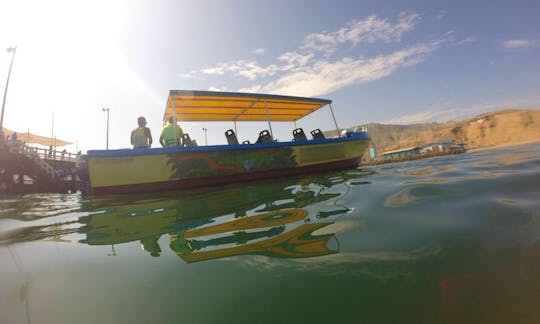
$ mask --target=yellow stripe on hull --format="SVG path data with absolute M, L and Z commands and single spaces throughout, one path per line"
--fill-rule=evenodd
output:
M 88 156 L 88 160 L 91 188 L 96 188 L 147 184 L 196 179 L 261 173 L 274 170 L 291 169 L 341 161 L 359 159 L 368 145 L 368 140 L 356 140 L 300 145 L 255 147 L 247 149 L 197 150 L 189 151 L 181 149 L 171 152 L 144 154 L 139 155 L 129 152 L 122 156 L 92 156 Z

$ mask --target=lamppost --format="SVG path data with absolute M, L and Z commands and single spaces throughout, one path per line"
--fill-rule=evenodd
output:
M 16 51 L 17 47 L 15 46 L 16 47 L 11 47 L 6 49 L 8 53 L 12 51 L 12 56 L 10 65 L 7 78 L 4 94 L 2 107 L 0 119 L 0 132 L 3 137 L 3 124 L 4 112 L 7 94 L 9 83 L 11 71 Z
M 109 147 L 109 114 L 110 108 L 102 108 L 103 113 L 104 112 L 107 112 L 107 117 L 106 140 L 106 148 L 108 151 Z
M 203 128 L 202 130 L 204 131 L 205 135 L 205 144 L 207 147 L 207 128 Z

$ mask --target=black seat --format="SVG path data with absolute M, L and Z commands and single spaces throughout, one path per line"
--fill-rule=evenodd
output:
M 326 139 L 325 138 L 325 137 L 321 130 L 320 129 L 316 129 L 312 131 L 311 130 L 311 134 L 314 140 Z
M 183 146 L 196 146 L 196 145 L 190 137 L 189 134 L 185 133 L 184 133 L 182 137 L 183 139 Z
M 225 132 L 226 139 L 227 138 L 228 145 L 235 145 L 239 144 L 238 140 L 235 133 L 232 129 L 230 129 Z
M 256 142 L 257 143 L 266 143 L 271 142 L 273 141 L 272 137 L 269 132 L 268 130 L 264 130 L 259 133 L 259 136 Z
M 244 144 L 250 144 L 250 141 L 249 140 L 245 140 L 241 143 Z
M 307 138 L 302 128 L 297 128 L 293 130 L 294 141 L 307 141 Z

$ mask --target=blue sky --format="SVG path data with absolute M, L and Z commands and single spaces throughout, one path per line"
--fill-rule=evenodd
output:
M 105 148 L 106 115 L 101 108 L 110 108 L 110 148 L 129 148 L 129 135 L 140 115 L 146 116 L 157 144 L 168 90 L 173 89 L 240 91 L 318 97 L 332 100 L 339 127 L 347 127 L 372 122 L 405 124 L 432 121 L 460 120 L 483 112 L 508 108 L 540 108 L 540 3 L 536 1 L 223 1 L 43 1 L 5 0 L 0 3 L 0 48 L 18 46 L 9 87 L 4 120 L 4 127 L 21 132 L 27 131 L 74 142 L 81 150 Z M 208 144 L 225 143 L 224 131 L 233 125 L 209 123 L 188 123 L 180 125 L 200 143 L 205 143 L 202 128 L 208 128 Z M 297 124 L 307 129 L 334 129 L 330 112 L 322 109 Z M 267 125 L 243 125 L 238 126 L 240 139 L 254 139 L 258 131 Z M 0 51 L 0 83 L 3 90 L 11 57 L 9 53 Z M 293 125 L 276 123 L 273 127 L 278 139 L 289 139 Z M 74 152 L 75 144 L 67 149 Z

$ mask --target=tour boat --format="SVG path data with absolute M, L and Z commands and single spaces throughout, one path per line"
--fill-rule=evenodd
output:
M 220 145 L 197 146 L 188 134 L 184 134 L 183 146 L 173 147 L 138 149 L 91 150 L 86 153 L 90 192 L 94 195 L 99 195 L 162 191 L 227 184 L 231 183 L 356 167 L 365 151 L 370 139 L 367 131 L 344 131 L 341 135 L 331 105 L 331 100 L 323 99 L 264 94 L 181 90 L 170 90 L 163 119 L 165 123 L 172 116 L 174 121 L 189 122 L 233 122 L 236 129 L 236 122 L 268 122 L 268 128 L 260 131 L 258 138 L 254 143 L 238 141 L 235 130 L 231 129 L 224 133 L 228 144 Z M 329 106 L 338 136 L 328 139 L 320 129 L 311 130 L 309 139 L 301 128 L 294 128 L 291 141 L 276 141 L 273 135 L 271 122 L 294 122 L 325 106 Z

